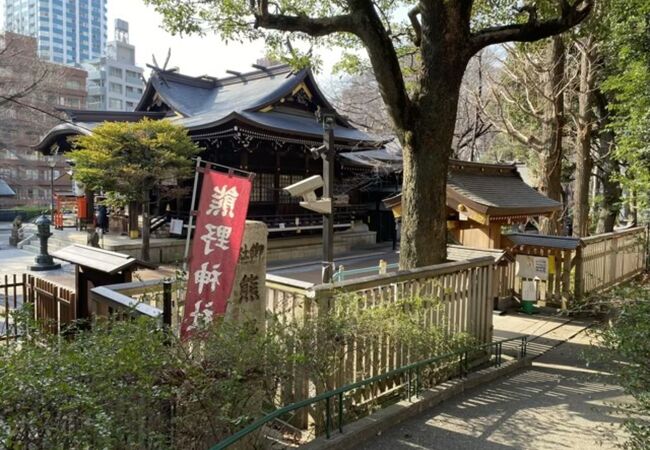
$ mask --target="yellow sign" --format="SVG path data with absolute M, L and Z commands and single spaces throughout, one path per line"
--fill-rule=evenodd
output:
M 555 257 L 551 255 L 549 256 L 548 257 L 548 273 L 551 274 L 555 274 Z

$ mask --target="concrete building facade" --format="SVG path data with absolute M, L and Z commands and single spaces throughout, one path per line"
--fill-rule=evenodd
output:
M 82 66 L 88 70 L 88 109 L 94 110 L 117 111 L 133 111 L 141 98 L 145 84 L 143 76 L 143 69 L 135 65 L 135 47 L 129 43 L 129 23 L 118 18 L 115 22 L 115 33 L 114 40 L 108 43 L 106 55 Z
M 107 0 L 4 0 L 5 22 L 5 31 L 31 36 L 37 39 L 38 54 L 40 58 L 56 63 L 70 65 L 76 65 L 99 58 L 105 54 L 107 38 Z
M 51 159 L 45 158 L 31 146 L 52 127 L 61 124 L 63 115 L 57 108 L 84 109 L 86 98 L 86 72 L 80 69 L 41 60 L 37 54 L 37 39 L 8 32 L 0 35 L 0 97 L 0 151 L 0 176 L 17 194 L 13 197 L 0 197 L 0 209 L 21 205 L 46 207 L 50 205 L 51 195 L 51 176 L 54 175 L 55 191 L 70 191 L 69 182 L 58 179 L 64 175 L 68 167 L 62 157 L 54 158 L 54 167 L 50 166 Z

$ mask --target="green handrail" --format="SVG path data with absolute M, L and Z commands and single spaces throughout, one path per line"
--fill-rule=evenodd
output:
M 422 367 L 454 357 L 460 357 L 459 363 L 462 371 L 461 375 L 467 375 L 468 354 L 488 348 L 494 349 L 495 359 L 495 365 L 500 367 L 502 360 L 502 344 L 518 340 L 521 341 L 520 357 L 526 356 L 528 335 L 505 339 L 481 345 L 468 350 L 457 351 L 437 356 L 401 367 L 382 374 L 378 375 L 299 401 L 278 409 L 257 420 L 225 439 L 214 445 L 210 450 L 221 450 L 225 449 L 269 422 L 285 414 L 311 405 L 320 401 L 326 401 L 326 437 L 330 437 L 331 414 L 330 409 L 330 399 L 337 396 L 339 401 L 338 428 L 341 433 L 343 426 L 342 420 L 343 412 L 343 394 L 350 391 L 373 384 L 386 378 L 390 378 L 408 372 L 408 381 L 407 388 L 409 401 L 411 397 L 411 371 L 418 370 Z M 415 392 L 419 391 L 417 384 L 418 375 L 416 379 Z

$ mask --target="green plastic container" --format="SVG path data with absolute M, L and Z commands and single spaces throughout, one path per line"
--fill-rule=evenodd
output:
M 522 303 L 521 310 L 521 311 L 527 314 L 531 315 L 537 312 L 535 306 L 534 307 L 535 301 L 532 301 L 522 300 L 521 305 Z

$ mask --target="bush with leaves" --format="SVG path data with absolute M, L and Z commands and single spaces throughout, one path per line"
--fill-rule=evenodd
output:
M 615 375 L 618 383 L 624 388 L 625 392 L 633 397 L 635 401 L 615 406 L 617 410 L 627 418 L 624 424 L 630 437 L 623 447 L 636 450 L 650 449 L 650 380 L 650 285 L 647 281 L 627 285 L 592 300 L 601 305 L 607 303 L 611 309 L 611 318 L 606 324 L 593 330 L 593 334 L 600 345 L 596 353 L 590 353 L 593 358 L 607 363 Z
M 346 352 L 354 342 L 359 351 L 388 342 L 408 350 L 408 363 L 468 346 L 472 341 L 464 334 L 451 335 L 447 329 L 424 324 L 425 312 L 437 307 L 436 301 L 417 299 L 366 309 L 359 308 L 359 297 L 337 298 L 331 307 L 303 320 L 284 323 L 276 317 L 269 317 L 264 325 L 250 321 L 239 322 L 220 319 L 183 342 L 165 332 L 156 320 L 143 318 L 125 321 L 97 320 L 90 330 L 78 330 L 66 339 L 39 332 L 39 326 L 24 319 L 30 316 L 28 308 L 17 319 L 23 331 L 21 340 L 0 350 L 0 442 L 3 447 L 22 449 L 50 448 L 81 449 L 91 448 L 124 449 L 207 448 L 277 406 L 278 387 L 292 383 L 296 373 L 309 377 L 320 391 L 331 388 L 332 377 L 340 370 Z M 258 447 L 254 436 L 246 444 L 249 448 Z

